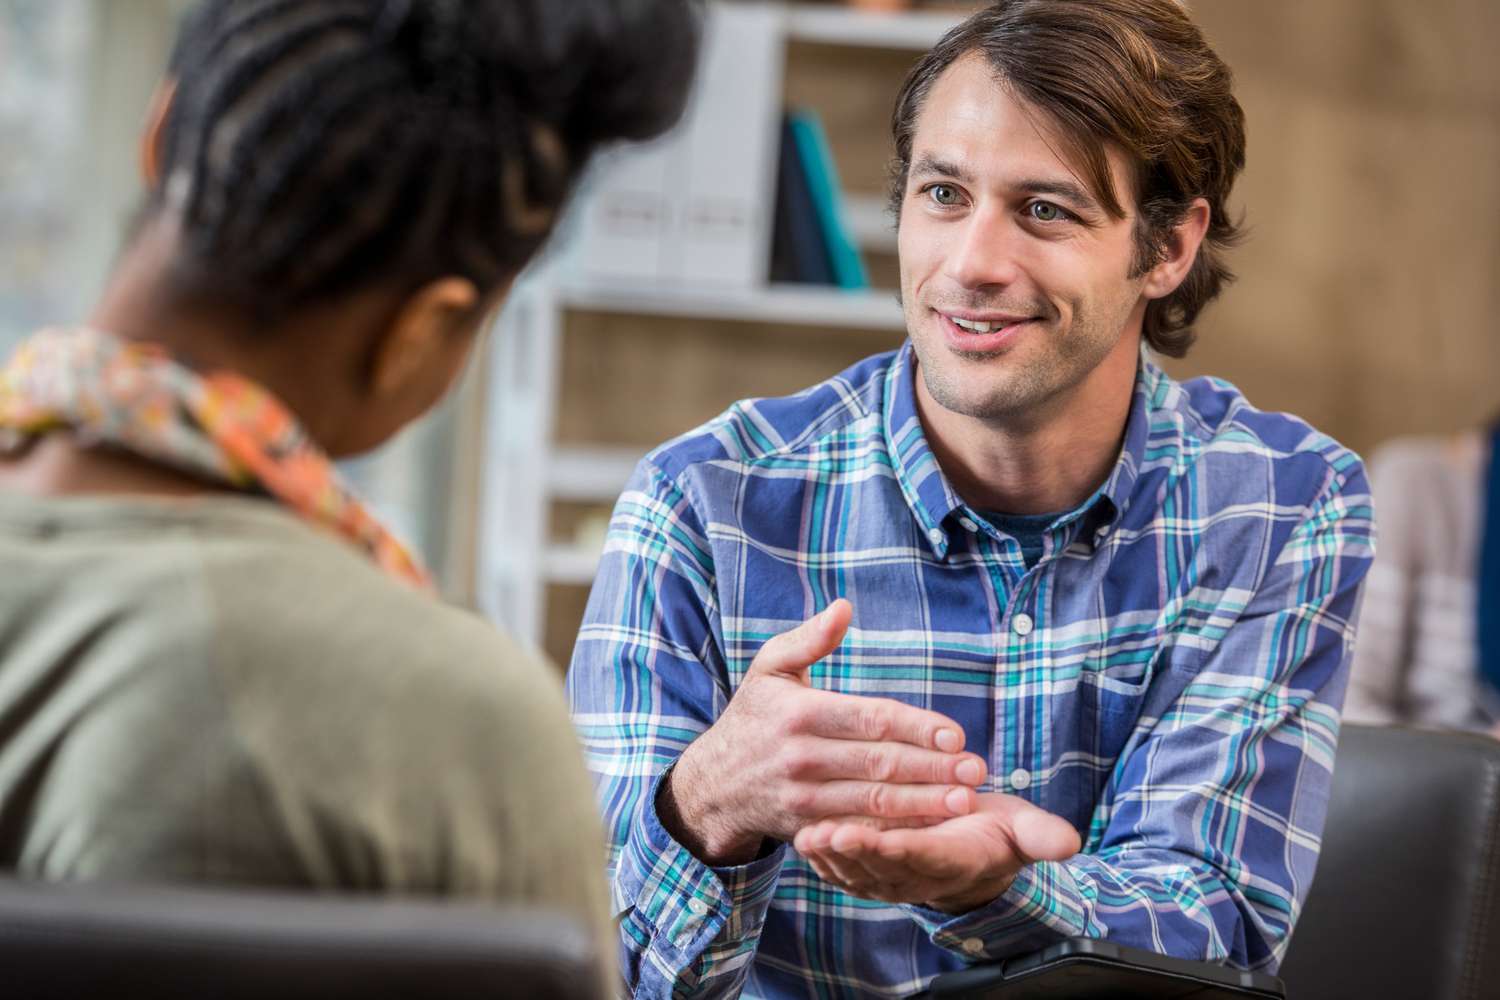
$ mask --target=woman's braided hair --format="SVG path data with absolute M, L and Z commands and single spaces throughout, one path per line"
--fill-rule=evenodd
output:
M 378 281 L 415 288 L 442 275 L 462 275 L 489 291 L 516 274 L 544 242 L 594 149 L 610 140 L 654 137 L 679 119 L 696 59 L 699 24 L 693 0 L 203 0 L 186 18 L 170 64 L 177 89 L 162 141 L 162 181 L 148 203 L 148 214 L 170 210 L 180 223 L 185 242 L 175 274 L 185 292 L 233 303 L 265 319 Z

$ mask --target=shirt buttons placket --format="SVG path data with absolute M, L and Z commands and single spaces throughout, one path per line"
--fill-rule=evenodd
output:
M 1025 612 L 1021 612 L 1014 615 L 1011 620 L 1011 628 L 1013 632 L 1019 636 L 1028 636 L 1033 631 L 1035 624 L 1033 618 Z
M 946 541 L 946 536 L 940 528 L 935 527 L 929 530 L 928 535 L 929 541 L 935 546 L 940 546 Z

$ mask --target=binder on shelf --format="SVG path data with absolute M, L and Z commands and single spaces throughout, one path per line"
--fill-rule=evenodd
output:
M 625 148 L 602 164 L 580 199 L 576 238 L 567 267 L 582 283 L 618 287 L 691 287 L 722 290 L 749 290 L 766 284 L 771 240 L 784 43 L 784 10 L 775 4 L 714 4 L 707 6 L 697 83 L 683 122 L 667 136 L 650 144 Z
M 778 282 L 829 285 L 836 284 L 829 249 L 825 240 L 814 198 L 803 167 L 790 117 L 786 115 L 783 120 L 777 178 L 777 188 L 771 259 L 771 281 Z
M 868 288 L 870 283 L 863 261 L 844 218 L 841 189 L 831 151 L 820 121 L 812 110 L 798 109 L 789 113 L 789 125 L 811 194 L 836 284 L 840 287 L 852 289 Z

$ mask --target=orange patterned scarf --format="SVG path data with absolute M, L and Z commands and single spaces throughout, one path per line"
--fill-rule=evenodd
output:
M 202 375 L 175 361 L 157 345 L 125 341 L 89 328 L 43 330 L 23 343 L 0 373 L 0 447 L 59 429 L 70 429 L 85 442 L 119 447 L 151 460 L 249 492 L 263 492 L 317 525 L 333 531 L 364 549 L 384 571 L 420 588 L 431 588 L 430 578 L 414 556 L 369 511 L 341 481 L 330 459 L 302 430 L 292 413 L 265 389 L 229 371 Z

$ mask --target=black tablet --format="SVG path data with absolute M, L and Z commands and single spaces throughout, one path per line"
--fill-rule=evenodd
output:
M 1168 957 L 1102 940 L 1073 938 L 1032 954 L 937 976 L 923 997 L 933 1000 L 1247 1000 L 1285 1000 L 1285 990 L 1279 978 L 1202 962 Z

